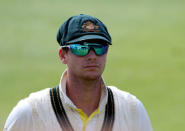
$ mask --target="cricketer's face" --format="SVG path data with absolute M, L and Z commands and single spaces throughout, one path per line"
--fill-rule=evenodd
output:
M 90 51 L 87 55 L 83 56 L 77 56 L 73 54 L 69 49 L 68 52 L 63 51 L 63 49 L 60 49 L 59 54 L 61 59 L 63 63 L 67 65 L 67 70 L 68 74 L 74 76 L 72 77 L 83 79 L 90 80 L 94 80 L 100 78 L 104 70 L 106 62 L 107 53 L 103 54 L 105 55 L 97 56 L 93 50 L 90 50 Z

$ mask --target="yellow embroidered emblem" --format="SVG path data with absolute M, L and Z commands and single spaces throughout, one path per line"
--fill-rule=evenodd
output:
M 81 25 L 83 32 L 100 32 L 99 27 L 100 26 L 95 25 L 93 22 L 89 21 L 88 20 L 87 22 L 83 23 L 82 27 Z

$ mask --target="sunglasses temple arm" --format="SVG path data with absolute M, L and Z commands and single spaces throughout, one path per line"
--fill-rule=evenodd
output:
M 63 46 L 59 46 L 62 48 L 67 47 L 71 47 L 69 45 L 65 45 Z

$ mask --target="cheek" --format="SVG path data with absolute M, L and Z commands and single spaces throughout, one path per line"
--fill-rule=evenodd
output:
M 107 55 L 103 56 L 102 55 L 101 62 L 104 66 L 106 63 L 106 61 Z
M 103 71 L 105 67 L 106 63 L 106 57 L 106 56 L 99 59 L 99 63 L 101 66 L 101 70 Z
M 81 59 L 76 58 L 76 56 L 72 55 L 69 57 L 68 56 L 67 62 L 67 66 L 71 68 L 75 68 L 75 69 L 80 67 L 82 63 L 83 63 Z

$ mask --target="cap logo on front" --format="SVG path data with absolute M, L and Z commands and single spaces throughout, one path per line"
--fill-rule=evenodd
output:
M 96 25 L 91 21 L 87 21 L 84 23 L 83 24 L 81 27 L 83 32 L 100 32 L 99 28 L 100 27 Z

